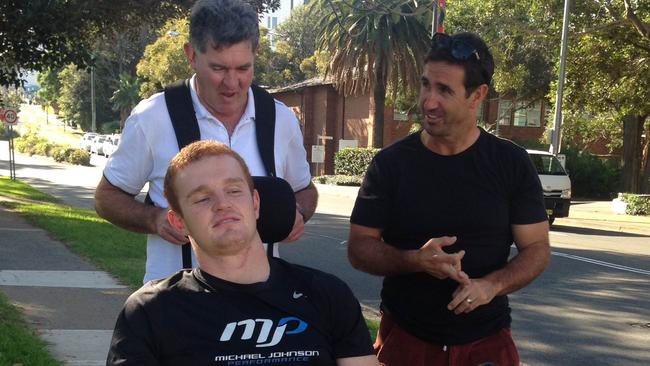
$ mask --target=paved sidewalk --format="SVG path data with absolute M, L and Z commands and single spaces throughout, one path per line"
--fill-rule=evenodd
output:
M 63 361 L 66 365 L 77 366 L 105 365 L 106 356 L 115 321 L 124 301 L 131 291 L 118 283 L 106 273 L 99 271 L 92 265 L 72 253 L 61 243 L 51 239 L 46 232 L 30 225 L 18 215 L 0 206 L 0 288 L 25 315 L 27 320 L 37 332 L 49 345 L 50 351 L 56 359 Z

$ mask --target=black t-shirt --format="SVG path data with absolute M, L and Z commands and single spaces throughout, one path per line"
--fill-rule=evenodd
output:
M 431 151 L 422 144 L 419 133 L 413 134 L 379 152 L 369 166 L 351 216 L 351 223 L 383 229 L 382 236 L 385 242 L 399 249 L 418 249 L 432 238 L 444 236 L 457 236 L 457 243 L 444 249 L 448 252 L 466 251 L 461 268 L 472 278 L 478 278 L 506 266 L 512 241 L 511 225 L 536 223 L 547 220 L 540 181 L 526 151 L 508 140 L 498 138 L 481 130 L 478 140 L 468 149 L 458 155 L 442 156 Z M 400 326 L 422 339 L 441 344 L 464 344 L 487 336 L 511 324 L 507 296 L 496 297 L 491 303 L 479 307 L 468 314 L 456 315 L 446 308 L 458 283 L 452 280 L 440 280 L 424 273 L 408 273 L 385 277 L 382 292 L 382 308 L 390 314 Z
M 182 271 L 166 279 L 147 284 L 130 296 L 118 318 L 108 356 L 107 365 L 199 365 L 224 366 L 255 365 L 334 365 L 339 358 L 369 355 L 373 353 L 369 333 L 357 301 L 346 284 L 333 276 L 316 270 L 296 265 L 274 258 L 271 262 L 270 278 L 265 282 L 247 285 L 231 283 L 212 276 L 198 269 Z

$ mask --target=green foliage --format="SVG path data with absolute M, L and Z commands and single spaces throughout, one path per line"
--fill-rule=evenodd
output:
M 289 85 L 299 80 L 303 79 L 299 66 L 300 61 L 293 62 L 293 51 L 289 45 L 283 41 L 277 41 L 275 51 L 271 47 L 267 36 L 268 30 L 263 27 L 260 30 L 260 43 L 256 58 L 254 83 L 268 87 L 279 87 Z
M 106 122 L 102 124 L 100 129 L 101 133 L 106 134 L 111 134 L 116 133 L 120 131 L 121 122 L 118 120 L 116 121 L 112 121 Z
M 600 199 L 612 199 L 620 189 L 621 170 L 615 163 L 609 160 L 603 161 L 597 157 L 587 152 L 583 152 L 573 147 L 569 146 L 562 151 L 566 156 L 566 167 L 570 175 L 572 186 L 572 196 L 576 197 Z
M 90 163 L 91 154 L 85 150 L 76 148 L 72 148 L 69 152 L 66 162 L 71 164 L 88 166 Z
M 70 154 L 72 150 L 72 148 L 68 148 L 63 146 L 58 146 L 53 149 L 52 150 L 52 158 L 57 162 L 65 162 Z
M 328 52 L 322 51 L 315 51 L 315 53 L 311 56 L 302 60 L 300 64 L 300 70 L 304 75 L 306 79 L 310 79 L 316 77 L 324 77 L 327 69 L 329 60 L 329 56 Z
M 14 365 L 57 366 L 62 364 L 57 361 L 48 353 L 46 345 L 29 327 L 18 310 L 11 305 L 8 298 L 0 291 L 0 365 Z
M 556 1 L 533 2 L 529 1 L 497 0 L 488 2 L 479 0 L 465 0 L 455 2 L 447 6 L 446 29 L 447 33 L 472 32 L 479 34 L 489 46 L 495 59 L 495 71 L 493 79 L 493 86 L 498 93 L 517 97 L 523 100 L 535 100 L 545 97 L 549 90 L 549 84 L 556 76 L 553 66 L 559 54 L 559 39 L 562 16 L 562 7 L 560 2 Z
M 375 155 L 380 149 L 374 148 L 346 148 L 338 151 L 335 155 L 335 174 L 339 175 L 358 176 L 364 176 L 368 166 Z
M 650 215 L 650 195 L 641 195 L 635 194 L 625 193 L 621 197 L 622 201 L 626 202 L 626 214 L 633 215 Z
M 149 45 L 145 48 L 144 55 L 137 66 L 137 75 L 143 80 L 140 86 L 140 96 L 146 98 L 159 91 L 166 85 L 178 80 L 190 77 L 193 73 L 183 49 L 183 45 L 189 40 L 189 22 L 187 18 L 181 18 L 169 20 L 158 32 L 158 37 L 155 42 Z
M 113 111 L 120 111 L 121 119 L 125 119 L 133 107 L 137 104 L 140 99 L 139 93 L 140 85 L 138 78 L 127 73 L 121 73 L 118 82 L 117 87 L 110 99 Z M 117 130 L 120 128 L 120 124 L 118 120 Z
M 59 118 L 63 120 L 68 126 L 77 125 L 85 130 L 90 130 L 91 124 L 90 78 L 89 73 L 85 70 L 81 70 L 71 64 L 59 72 L 59 79 L 62 85 L 57 102 L 60 109 Z
M 16 88 L 12 87 L 0 87 L 0 107 L 8 108 L 9 107 L 18 109 L 23 102 L 24 104 L 24 97 L 21 89 Z
M 58 70 L 47 69 L 39 73 L 37 77 L 37 81 L 41 87 L 38 91 L 38 97 L 48 106 L 55 104 L 57 100 L 61 90 L 62 86 L 60 81 L 58 77 Z
M 334 185 L 347 186 L 360 186 L 362 182 L 363 178 L 361 176 L 339 175 L 323 175 L 315 177 L 312 179 L 314 183 Z
M 33 131 L 29 131 L 15 141 L 15 147 L 19 152 L 31 155 L 39 155 L 52 157 L 56 162 L 65 162 L 78 165 L 90 165 L 90 153 L 84 150 L 68 146 L 64 146 L 52 143 L 41 137 Z
M 15 140 L 15 147 L 18 152 L 31 155 L 35 154 L 36 146 L 44 144 L 48 142 L 47 140 L 41 137 L 34 131 L 29 130 L 20 137 Z
M 6 139 L 7 141 L 10 137 L 18 138 L 20 135 L 16 129 L 12 128 L 11 131 L 11 137 L 10 135 L 10 130 L 7 124 L 3 123 L 0 123 L 0 139 L 4 140 Z
M 54 146 L 46 140 L 42 141 L 41 141 L 32 147 L 32 154 L 36 155 L 47 156 L 51 156 L 50 153 Z

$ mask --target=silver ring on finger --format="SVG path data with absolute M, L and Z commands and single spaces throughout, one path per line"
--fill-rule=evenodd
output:
M 470 298 L 467 298 L 466 301 L 469 305 L 470 304 L 474 301 Z

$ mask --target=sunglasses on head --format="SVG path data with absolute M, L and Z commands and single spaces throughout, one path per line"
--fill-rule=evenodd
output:
M 436 33 L 432 38 L 432 46 L 441 49 L 449 50 L 452 57 L 459 61 L 466 61 L 471 59 L 480 60 L 479 54 L 475 47 L 462 40 L 454 39 L 449 35 L 442 33 Z

